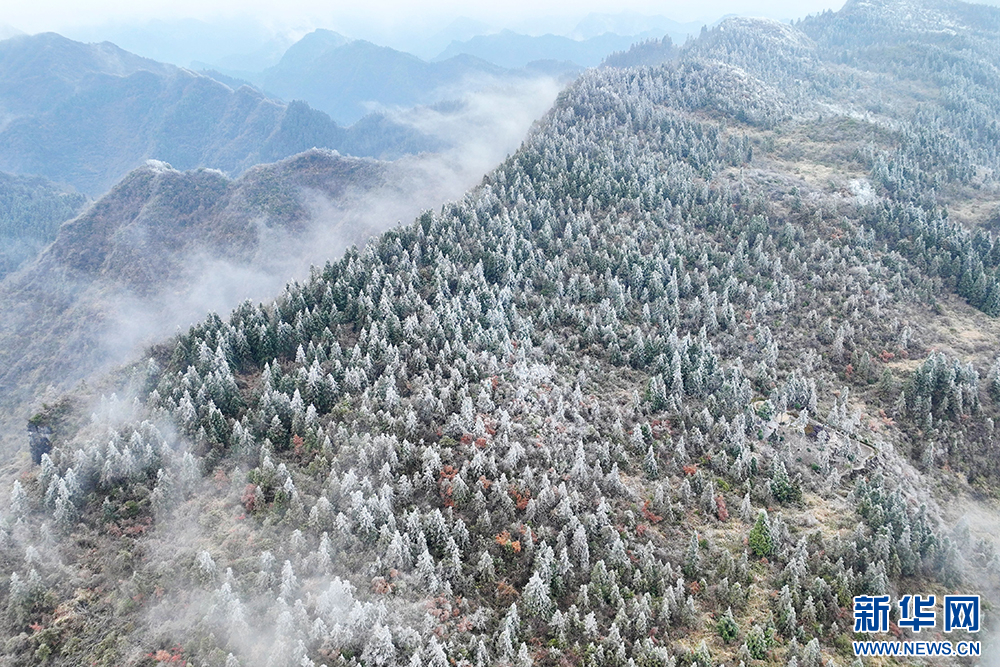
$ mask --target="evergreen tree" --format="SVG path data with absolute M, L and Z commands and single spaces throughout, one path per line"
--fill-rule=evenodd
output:
M 772 534 L 771 526 L 766 510 L 760 509 L 757 519 L 749 534 L 748 543 L 751 550 L 755 557 L 761 558 L 771 556 L 774 550 L 774 542 Z

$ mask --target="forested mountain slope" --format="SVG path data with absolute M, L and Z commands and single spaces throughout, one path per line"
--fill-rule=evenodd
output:
M 36 260 L 0 282 L 3 317 L 0 323 L 0 416 L 22 422 L 26 403 L 51 384 L 63 390 L 112 362 L 150 334 L 174 328 L 171 320 L 190 321 L 201 313 L 239 301 L 229 293 L 253 293 L 272 271 L 288 271 L 289 252 L 296 256 L 299 243 L 317 244 L 314 217 L 319 207 L 327 212 L 322 229 L 331 250 L 362 241 L 374 231 L 355 221 L 338 220 L 338 211 L 349 210 L 354 201 L 384 187 L 391 168 L 385 163 L 339 156 L 316 149 L 273 165 L 256 166 L 235 181 L 214 170 L 181 172 L 156 161 L 134 171 L 79 216 L 61 226 L 53 241 Z M 9 448 L 9 430 L 2 439 Z
M 246 303 L 224 318 L 213 316 L 87 391 L 56 400 L 31 420 L 32 433 L 55 444 L 37 468 L 23 462 L 7 469 L 15 484 L 0 536 L 6 582 L 6 656 L 10 664 L 383 665 L 852 665 L 850 598 L 859 594 L 970 593 L 986 597 L 982 633 L 947 638 L 992 640 L 997 582 L 995 491 L 1000 465 L 994 438 L 1000 395 L 997 211 L 997 10 L 960 4 L 850 2 L 843 10 L 792 26 L 742 19 L 723 23 L 681 52 L 679 60 L 653 68 L 591 70 L 569 88 L 516 152 L 464 198 L 391 231 L 287 288 L 272 304 Z M 871 55 L 888 40 L 899 58 Z
M 39 177 L 23 177 L 0 172 L 0 279 L 30 259 L 55 238 L 59 225 L 79 212 L 86 202 L 84 196 Z
M 53 180 L 68 183 L 91 195 L 101 195 L 119 179 L 149 158 L 165 161 L 180 169 L 214 167 L 236 176 L 255 164 L 273 162 L 314 147 L 337 149 L 347 153 L 390 158 L 435 148 L 439 144 L 415 131 L 378 117 L 348 129 L 340 126 L 323 113 L 301 102 L 280 103 L 249 87 L 233 89 L 209 77 L 139 57 L 108 44 L 81 44 L 52 33 L 11 38 L 0 42 L 0 169 L 17 173 L 41 175 Z

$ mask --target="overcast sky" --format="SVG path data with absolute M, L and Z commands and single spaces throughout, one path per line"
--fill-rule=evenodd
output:
M 31 34 L 52 31 L 83 42 L 110 41 L 127 50 L 155 59 L 197 69 L 207 63 L 212 67 L 259 71 L 273 63 L 289 45 L 317 27 L 334 30 L 354 39 L 364 39 L 430 59 L 439 54 L 450 42 L 504 29 L 532 35 L 553 34 L 579 38 L 595 35 L 591 22 L 589 34 L 580 34 L 578 23 L 590 13 L 659 16 L 690 26 L 664 31 L 662 22 L 625 21 L 636 29 L 627 30 L 620 21 L 610 31 L 625 35 L 657 36 L 668 32 L 679 43 L 730 13 L 787 20 L 842 7 L 845 0 L 677 0 L 670 2 L 643 0 L 427 0 L 418 4 L 404 0 L 179 0 L 0 0 L 0 39 L 19 31 Z
M 189 18 L 213 21 L 225 17 L 250 17 L 279 28 L 362 23 L 380 23 L 392 28 L 405 25 L 418 26 L 423 22 L 433 25 L 448 17 L 466 16 L 500 26 L 519 25 L 527 21 L 551 22 L 557 17 L 581 17 L 589 12 L 616 13 L 625 10 L 666 16 L 678 21 L 710 21 L 728 13 L 765 15 L 776 18 L 795 18 L 826 9 L 838 9 L 844 0 L 683 0 L 679 2 L 656 2 L 649 0 L 510 0 L 488 2 L 460 0 L 431 0 L 417 4 L 400 0 L 370 0 L 362 3 L 314 0 L 128 0 L 3 0 L 0 21 L 30 33 L 49 30 L 64 31 L 73 27 L 98 25 L 109 21 L 129 22 L 153 19 L 170 20 Z

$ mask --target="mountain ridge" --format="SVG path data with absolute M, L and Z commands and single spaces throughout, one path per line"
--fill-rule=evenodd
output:
M 388 141 L 380 144 L 378 134 L 369 137 L 364 129 L 341 128 L 326 115 L 299 101 L 283 105 L 246 86 L 234 89 L 197 73 L 137 57 L 109 44 L 84 45 L 53 34 L 5 40 L 0 47 L 0 60 L 4 73 L 0 80 L 0 104 L 9 114 L 0 132 L 0 170 L 36 174 L 72 184 L 84 192 L 100 194 L 128 170 L 150 158 L 160 159 L 182 168 L 213 167 L 237 175 L 254 164 L 277 160 L 316 146 L 328 148 L 360 148 L 370 155 L 392 157 L 434 148 L 438 143 L 403 125 L 386 134 Z M 22 80 L 36 64 L 46 73 L 36 90 Z M 394 124 L 387 120 L 367 124 L 372 127 Z
M 0 303 L 4 303 L 5 321 L 1 328 L 3 369 L 0 373 L 4 411 L 9 411 L 49 384 L 65 388 L 106 366 L 120 344 L 128 349 L 136 342 L 110 343 L 116 328 L 132 326 L 121 319 L 130 307 L 154 320 L 177 308 L 184 294 L 193 294 L 202 273 L 217 263 L 243 267 L 248 278 L 251 268 L 279 260 L 281 249 L 306 232 L 310 205 L 305 193 L 346 205 L 350 197 L 385 186 L 386 164 L 313 149 L 275 164 L 255 166 L 233 181 L 217 170 L 178 171 L 156 160 L 129 173 L 109 193 L 91 204 L 81 215 L 62 224 L 53 242 L 33 261 L 0 281 Z M 331 223 L 327 233 L 360 242 L 371 232 L 363 228 L 339 229 Z M 154 303 L 178 300 L 154 316 Z

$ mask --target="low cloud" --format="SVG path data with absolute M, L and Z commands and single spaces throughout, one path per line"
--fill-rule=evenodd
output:
M 446 151 L 404 157 L 387 166 L 386 183 L 373 189 L 354 189 L 333 200 L 316 191 L 302 190 L 301 196 L 311 214 L 304 231 L 290 234 L 261 225 L 256 256 L 251 263 L 230 261 L 203 252 L 186 259 L 183 285 L 150 298 L 122 292 L 107 300 L 111 322 L 104 340 L 104 355 L 111 361 L 124 361 L 145 346 L 202 320 L 211 311 L 223 316 L 245 299 L 260 301 L 275 297 L 289 280 L 306 280 L 310 268 L 339 258 L 350 245 L 361 245 L 372 236 L 400 224 L 410 224 L 423 210 L 438 209 L 444 202 L 459 199 L 520 145 L 532 124 L 550 108 L 561 87 L 554 79 L 544 77 L 499 85 L 464 95 L 446 111 L 426 107 L 398 113 L 394 118 L 447 143 Z

